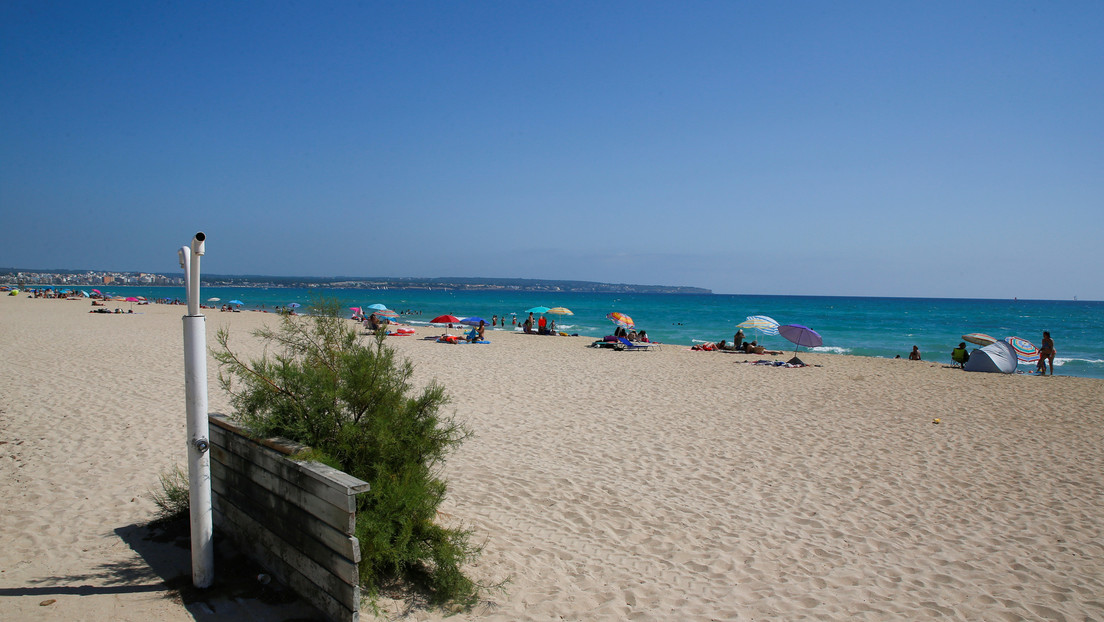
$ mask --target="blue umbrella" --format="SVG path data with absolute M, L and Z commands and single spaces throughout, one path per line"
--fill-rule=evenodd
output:
M 378 303 L 370 305 L 367 306 L 368 309 L 372 309 L 380 311 L 387 310 L 387 308 L 385 305 Z
M 527 313 L 541 314 L 546 313 L 551 309 L 543 306 L 538 306 L 532 308 L 525 311 Z
M 477 326 L 481 323 L 488 324 L 483 318 L 473 316 L 464 319 L 460 321 L 460 323 L 472 326 Z
M 231 300 L 227 303 L 229 304 L 241 306 L 245 303 L 239 300 L 234 299 L 236 300 Z

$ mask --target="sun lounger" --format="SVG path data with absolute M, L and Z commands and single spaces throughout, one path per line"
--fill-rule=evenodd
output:
M 622 345 L 624 350 L 630 351 L 659 349 L 659 344 L 648 342 L 640 342 L 634 343 L 623 337 L 618 338 L 618 340 Z

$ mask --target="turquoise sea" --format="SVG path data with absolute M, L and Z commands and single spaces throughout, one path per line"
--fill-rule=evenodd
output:
M 627 314 L 656 341 L 687 346 L 702 341 L 732 340 L 737 324 L 750 315 L 768 315 L 783 324 L 792 323 L 806 325 L 821 334 L 825 344 L 816 351 L 890 358 L 907 355 L 917 344 L 925 360 L 950 364 L 950 352 L 966 333 L 979 332 L 996 337 L 1018 336 L 1039 345 L 1043 330 L 1050 330 L 1056 344 L 1055 372 L 1063 375 L 1104 378 L 1104 301 L 1069 301 L 728 295 L 620 294 L 333 289 L 323 291 L 354 307 L 379 303 L 397 311 L 414 311 L 403 318 L 416 326 L 442 313 L 463 317 L 522 316 L 527 308 L 567 306 L 575 315 L 556 318 L 558 330 L 597 338 L 612 332 L 613 324 L 604 316 L 613 310 Z M 203 288 L 202 299 L 241 300 L 246 309 L 275 307 L 295 302 L 308 307 L 313 292 L 306 289 L 274 288 Z M 186 296 L 183 287 L 104 287 L 104 293 L 174 299 Z M 744 331 L 770 349 L 793 350 L 793 345 L 780 336 L 764 336 Z M 1033 371 L 1033 365 L 1023 364 L 1020 370 Z

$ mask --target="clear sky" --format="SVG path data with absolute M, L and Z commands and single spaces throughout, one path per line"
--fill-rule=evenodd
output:
M 700 286 L 722 293 L 1084 299 L 1104 300 L 1104 2 L 214 2 L 54 2 L 5 0 L 0 12 L 0 266 L 179 272 L 175 251 L 200 229 L 209 237 L 203 271 L 222 274 L 521 277 Z

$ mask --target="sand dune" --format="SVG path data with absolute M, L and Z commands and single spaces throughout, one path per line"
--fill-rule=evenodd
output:
M 765 357 L 691 351 L 671 345 L 658 352 L 616 352 L 586 348 L 590 339 L 537 337 L 492 330 L 489 345 L 442 345 L 419 338 L 439 331 L 418 329 L 419 336 L 388 341 L 416 363 L 416 383 L 443 382 L 453 399 L 447 409 L 477 433 L 445 465 L 451 489 L 444 516 L 472 527 L 487 547 L 471 573 L 489 582 L 510 578 L 508 586 L 459 620 L 913 619 L 945 616 L 960 619 L 1100 619 L 1104 609 L 1104 380 L 972 374 L 925 362 L 801 353 L 814 367 L 789 369 L 746 364 Z M 0 619 L 191 619 L 197 615 L 156 588 L 162 579 L 119 537 L 119 530 L 150 519 L 158 470 L 185 460 L 180 307 L 145 306 L 136 315 L 89 315 L 87 303 L 2 297 L 0 301 L 0 501 Z M 274 316 L 208 312 L 209 340 L 219 325 L 230 325 L 235 343 L 257 352 L 248 332 Z M 212 360 L 211 410 L 228 411 L 227 400 L 216 387 Z M 413 611 L 405 619 L 443 619 L 438 612 Z M 93 587 L 75 595 L 60 588 L 76 585 Z M 395 618 L 401 603 L 383 602 Z

